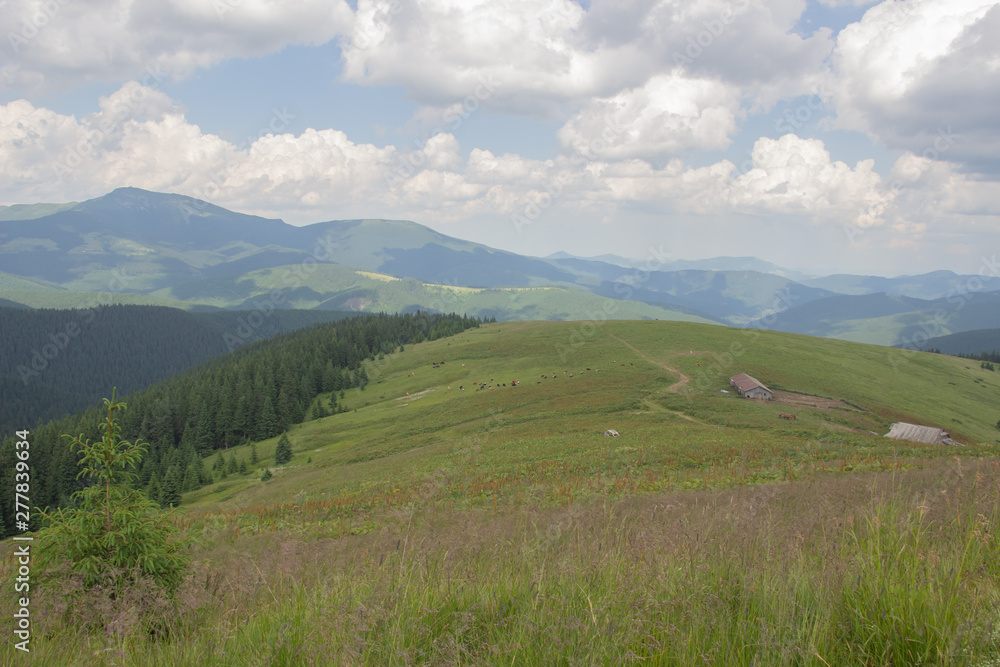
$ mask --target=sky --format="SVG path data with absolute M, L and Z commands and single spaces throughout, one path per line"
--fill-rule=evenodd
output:
M 944 268 L 962 273 L 995 272 L 1000 233 L 1000 0 L 529 0 L 271 0 L 0 0 L 0 204 L 81 201 L 127 186 L 197 197 L 239 212 L 276 217 L 296 225 L 339 219 L 380 218 L 412 220 L 449 235 L 532 256 L 562 251 L 585 257 L 609 253 L 645 261 L 751 255 L 807 273 L 917 274 Z

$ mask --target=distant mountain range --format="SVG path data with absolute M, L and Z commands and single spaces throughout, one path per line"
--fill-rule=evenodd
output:
M 544 258 L 524 256 L 444 235 L 414 222 L 376 219 L 321 222 L 297 228 L 278 220 L 237 213 L 190 197 L 125 188 L 82 203 L 18 205 L 0 208 L 0 305 L 35 307 L 71 307 L 81 300 L 164 305 L 200 310 L 250 308 L 265 294 L 281 295 L 273 307 L 370 311 L 444 310 L 500 319 L 676 319 L 758 327 L 888 345 L 905 343 L 912 338 L 1000 326 L 999 280 L 987 279 L 982 289 L 967 297 L 960 295 L 973 279 L 947 271 L 891 278 L 853 275 L 808 276 L 753 257 L 731 257 L 653 264 L 609 254 L 586 259 L 559 252 Z
M 802 281 L 813 276 L 781 267 L 773 263 L 753 257 L 720 257 L 697 260 L 678 260 L 664 261 L 655 257 L 644 260 L 635 260 L 612 254 L 607 254 L 591 257 L 581 257 L 562 252 L 557 252 L 547 256 L 547 259 L 566 259 L 587 260 L 612 264 L 624 267 L 667 272 L 689 270 L 720 271 L 752 271 L 762 273 L 771 273 Z
M 950 296 L 936 299 L 920 299 L 903 296 L 892 296 L 882 293 L 853 296 L 840 295 L 799 305 L 750 324 L 766 329 L 886 345 L 902 345 L 919 349 L 926 347 L 928 339 L 945 335 L 987 328 L 996 328 L 1000 321 L 1000 292 L 992 291 Z

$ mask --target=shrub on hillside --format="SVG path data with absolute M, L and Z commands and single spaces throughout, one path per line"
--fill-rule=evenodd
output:
M 290 461 L 292 457 L 292 451 L 290 443 L 286 433 L 283 433 L 279 439 L 275 451 L 274 457 L 276 465 L 281 465 Z
M 66 604 L 86 617 L 95 593 L 110 602 L 132 600 L 139 589 L 146 591 L 139 597 L 171 599 L 183 580 L 190 561 L 184 540 L 179 539 L 178 530 L 160 508 L 143 490 L 131 488 L 135 475 L 128 471 L 137 469 L 148 444 L 137 440 L 133 443 L 122 440 L 115 413 L 127 406 L 116 401 L 113 391 L 111 399 L 103 399 L 108 412 L 98 443 L 73 436 L 69 447 L 81 454 L 79 477 L 92 484 L 73 494 L 75 507 L 40 513 L 47 526 L 39 532 L 39 560 L 48 581 L 42 582 L 67 598 Z

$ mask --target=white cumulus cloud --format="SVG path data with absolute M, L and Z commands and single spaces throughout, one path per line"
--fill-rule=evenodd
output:
M 787 134 L 776 140 L 764 137 L 756 142 L 752 152 L 753 168 L 735 178 L 730 193 L 730 202 L 733 208 L 803 214 L 820 217 L 835 216 L 859 227 L 870 227 L 884 222 L 883 216 L 894 198 L 893 192 L 883 184 L 881 177 L 873 171 L 874 160 L 859 161 L 853 169 L 844 162 L 832 160 L 822 141 L 815 139 L 803 139 L 793 134 Z
M 353 14 L 345 0 L 305 0 L 284 4 L 269 0 L 174 0 L 166 2 L 140 2 L 136 0 L 9 0 L 0 13 L 0 35 L 4 36 L 0 83 L 4 88 L 45 91 L 75 86 L 91 80 L 117 80 L 133 78 L 151 70 L 183 75 L 230 58 L 255 56 L 275 52 L 290 44 L 323 44 L 351 29 Z
M 736 89 L 719 81 L 686 78 L 676 74 L 654 76 L 642 86 L 607 98 L 600 98 L 589 102 L 559 130 L 558 136 L 564 147 L 583 155 L 597 154 L 608 159 L 670 155 L 690 149 L 718 150 L 726 148 L 737 129 L 736 119 L 739 113 L 740 95 Z
M 841 127 L 866 132 L 875 140 L 889 147 L 960 163 L 969 171 L 1000 173 L 1000 141 L 996 132 L 996 111 L 1000 103 L 1000 0 L 887 0 L 867 11 L 862 20 L 845 28 L 838 36 L 833 60 L 834 70 L 833 97 L 837 112 L 837 122 Z

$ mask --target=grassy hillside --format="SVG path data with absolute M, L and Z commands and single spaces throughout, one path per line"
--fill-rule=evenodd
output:
M 704 318 L 635 301 L 612 300 L 575 289 L 555 287 L 524 287 L 480 288 L 427 284 L 411 278 L 401 278 L 330 264 L 308 266 L 291 266 L 260 270 L 234 277 L 194 282 L 154 292 L 153 296 L 166 299 L 177 299 L 220 307 L 252 308 L 256 299 L 265 298 L 273 290 L 282 290 L 282 302 L 292 307 L 304 309 L 312 308 L 374 312 L 409 312 L 417 309 L 464 313 L 468 315 L 506 320 L 570 320 L 590 317 L 612 319 L 655 319 L 706 322 Z
M 4 293 L 11 290 L 28 291 L 39 290 L 53 290 L 58 291 L 66 289 L 61 286 L 37 279 L 30 278 L 26 278 L 8 273 L 0 272 L 0 294 Z
M 258 480 L 274 451 L 275 439 L 254 445 L 262 461 L 249 476 L 234 475 L 186 496 L 177 524 L 202 536 L 195 558 L 202 563 L 181 598 L 170 636 L 156 643 L 133 632 L 85 634 L 45 611 L 52 598 L 39 598 L 35 658 L 61 664 L 534 664 L 991 664 L 1000 654 L 1000 564 L 997 560 L 1000 483 L 997 375 L 961 359 L 795 335 L 685 323 L 620 321 L 491 324 L 368 362 L 368 388 L 348 390 L 341 401 L 348 411 L 292 428 L 293 459 L 266 482 Z M 966 447 L 950 448 L 884 439 L 889 423 L 900 418 L 946 427 Z M 745 400 L 728 393 L 728 376 L 746 371 L 782 393 L 774 404 Z M 249 445 L 225 453 L 249 461 Z
M 71 208 L 77 204 L 77 202 L 70 202 L 59 204 L 17 204 L 6 206 L 0 206 L 0 220 L 31 220 L 46 216 L 64 210 Z
M 658 477 L 653 488 L 670 487 L 684 479 L 682 462 L 690 458 L 691 483 L 700 487 L 705 467 L 718 466 L 713 484 L 731 484 L 733 451 L 751 479 L 782 478 L 784 471 L 768 467 L 786 459 L 792 468 L 819 459 L 835 460 L 848 453 L 861 457 L 891 457 L 901 452 L 940 453 L 942 448 L 900 443 L 880 437 L 899 419 L 943 427 L 972 448 L 981 443 L 996 444 L 1000 378 L 973 362 L 957 358 L 771 332 L 752 332 L 715 326 L 661 322 L 608 322 L 597 328 L 584 323 L 525 323 L 485 326 L 445 340 L 414 346 L 368 369 L 372 382 L 367 390 L 348 392 L 344 403 L 350 412 L 302 425 L 293 432 L 294 448 L 314 461 L 268 486 L 248 482 L 247 496 L 225 492 L 236 505 L 275 502 L 296 492 L 330 494 L 346 479 L 370 485 L 369 475 L 384 476 L 391 461 L 405 460 L 400 471 L 413 484 L 432 471 L 453 468 L 455 452 L 475 441 L 483 445 L 478 464 L 455 477 L 486 474 L 534 476 L 534 465 L 554 461 L 586 478 L 595 465 L 589 454 L 611 442 L 644 451 L 651 469 L 673 469 L 671 477 Z M 746 371 L 772 388 L 831 399 L 832 408 L 747 401 L 726 393 L 729 376 Z M 210 506 L 219 499 L 208 489 L 195 505 Z M 601 435 L 611 427 L 625 439 L 608 441 Z M 738 358 L 730 363 L 732 345 L 742 345 Z M 796 421 L 778 419 L 778 414 L 795 412 Z M 476 392 L 476 380 L 496 388 Z M 682 372 L 689 380 L 673 392 Z

